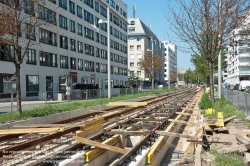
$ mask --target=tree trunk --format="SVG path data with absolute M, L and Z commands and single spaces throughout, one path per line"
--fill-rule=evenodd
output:
M 16 93 L 17 105 L 17 112 L 20 116 L 22 114 L 21 101 L 21 93 L 20 78 L 20 68 L 21 68 L 20 64 L 17 64 L 15 65 L 16 69 L 16 91 L 17 95 Z
M 213 75 L 213 65 L 211 61 L 209 61 L 208 63 L 209 67 L 208 65 L 209 69 L 210 81 L 210 100 L 213 106 L 214 102 L 214 90 Z

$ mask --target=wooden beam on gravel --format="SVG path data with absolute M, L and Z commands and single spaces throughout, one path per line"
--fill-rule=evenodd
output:
M 94 146 L 102 149 L 111 150 L 111 151 L 123 154 L 125 154 L 127 151 L 124 149 L 109 145 L 97 142 L 83 138 L 79 137 L 74 137 L 76 141 L 80 142 L 84 144 Z
M 225 121 L 222 122 L 227 123 L 231 120 L 237 117 L 236 115 L 229 117 L 223 120 Z
M 194 137 L 189 135 L 183 134 L 182 134 L 170 132 L 160 131 L 158 130 L 154 132 L 157 134 L 166 136 L 164 135 L 168 136 L 177 137 L 187 138 L 191 138 L 190 139 Z
M 62 132 L 65 130 L 58 128 L 34 128 L 30 129 L 16 129 L 4 130 L 0 130 L 0 134 L 25 134 L 40 133 L 49 133 L 58 132 Z
M 176 123 L 181 123 L 191 125 L 196 125 L 200 123 L 189 122 L 181 120 L 169 119 L 168 120 L 168 121 Z

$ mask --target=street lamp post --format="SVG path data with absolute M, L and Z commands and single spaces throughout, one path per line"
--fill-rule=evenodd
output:
M 110 14 L 109 8 L 107 5 L 107 21 L 105 21 L 101 19 L 98 21 L 98 25 L 99 24 L 107 23 L 107 46 L 108 62 L 108 99 L 112 98 L 111 97 L 111 74 L 110 59 L 110 24 L 109 26 Z
M 154 76 L 153 63 L 153 55 L 154 47 L 153 49 L 154 45 L 153 37 L 151 37 L 152 45 L 152 87 L 151 87 L 153 91 L 154 89 Z

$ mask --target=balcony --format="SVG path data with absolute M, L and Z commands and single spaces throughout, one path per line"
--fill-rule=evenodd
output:
M 101 70 L 101 73 L 107 73 L 107 71 L 108 70 L 105 69 Z
M 237 66 L 250 66 L 250 63 L 248 62 L 242 62 L 237 64 L 239 65 Z
M 94 68 L 86 68 L 85 66 L 85 71 L 95 72 L 93 71 L 95 71 Z
M 53 67 L 57 67 L 57 63 L 50 62 L 44 61 L 40 61 L 40 66 L 46 66 Z
M 37 64 L 36 60 L 28 60 L 27 59 L 26 64 L 37 65 Z
M 243 54 L 239 54 L 239 58 L 245 58 L 250 57 L 250 53 L 241 53 Z
M 247 71 L 239 71 L 239 74 L 242 75 L 250 75 L 250 70 L 245 70 Z

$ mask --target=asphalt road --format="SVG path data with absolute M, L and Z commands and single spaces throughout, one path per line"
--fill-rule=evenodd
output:
M 223 88 L 222 91 L 222 96 L 223 94 L 225 98 L 237 108 L 239 108 L 239 109 L 244 111 L 246 115 L 246 116 L 250 115 L 250 93 L 245 93 L 242 91 L 234 90 L 230 90 Z

